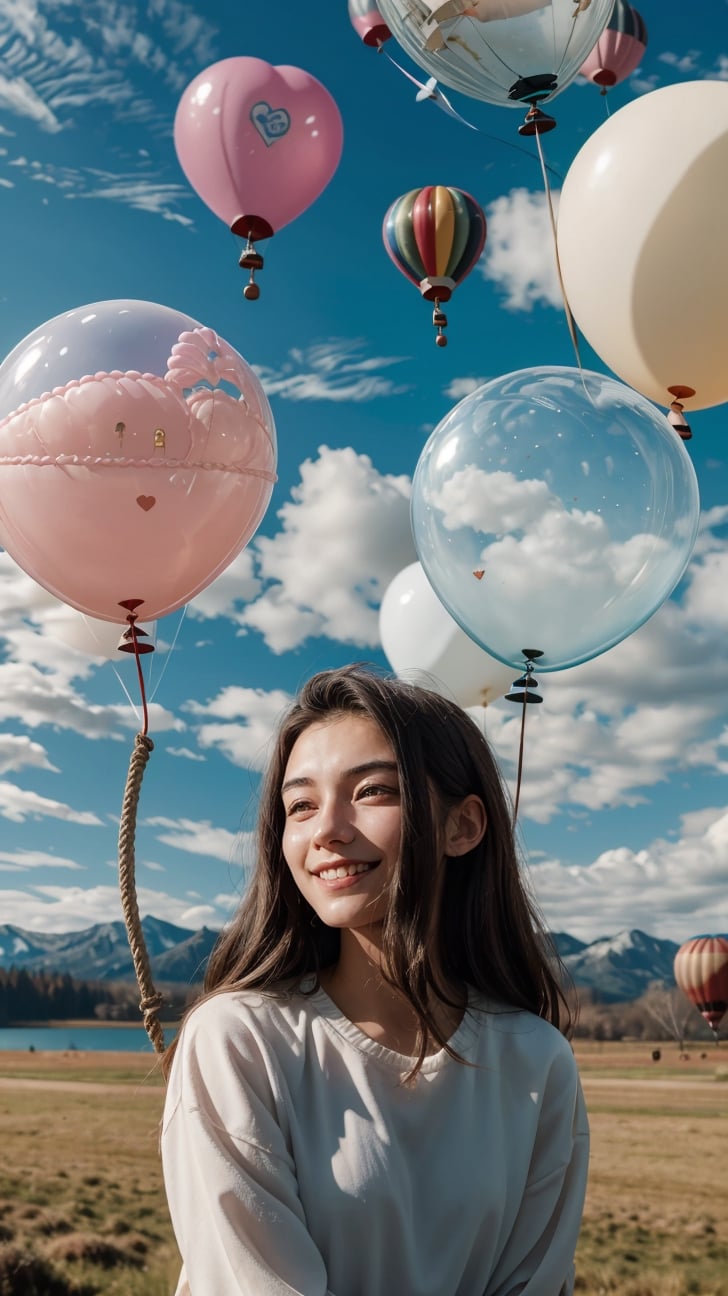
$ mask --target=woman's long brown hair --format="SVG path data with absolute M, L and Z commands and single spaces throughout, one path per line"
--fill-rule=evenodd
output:
M 530 1010 L 569 1034 L 572 1018 L 562 987 L 565 974 L 527 888 L 518 860 L 509 800 L 486 739 L 471 718 L 456 704 L 434 693 L 357 665 L 319 673 L 306 683 L 282 722 L 261 795 L 257 842 L 257 861 L 251 883 L 233 920 L 221 934 L 208 962 L 203 995 L 229 990 L 260 989 L 273 991 L 337 963 L 340 933 L 326 926 L 299 892 L 281 851 L 285 814 L 280 790 L 295 739 L 310 725 L 343 714 L 366 715 L 378 725 L 393 747 L 399 770 L 402 811 L 401 852 L 390 888 L 388 912 L 382 929 L 383 975 L 410 1003 L 418 1021 L 420 1048 L 411 1075 L 415 1076 L 432 1042 L 449 1048 L 432 1012 L 433 1001 L 462 1007 L 469 986 L 508 1008 Z M 437 844 L 445 813 L 469 794 L 479 795 L 487 811 L 487 830 L 481 843 L 464 856 L 442 859 Z M 174 1051 L 173 1043 L 162 1060 L 167 1074 Z

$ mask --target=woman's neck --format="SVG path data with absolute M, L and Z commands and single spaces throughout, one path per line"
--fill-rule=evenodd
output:
M 407 999 L 385 981 L 381 973 L 381 927 L 342 931 L 339 961 L 321 974 L 321 986 L 345 1016 L 368 1036 L 385 1047 L 408 1056 L 414 1056 L 419 1048 L 417 1016 Z M 456 1009 L 435 999 L 431 1007 L 443 1037 L 449 1038 L 462 1018 L 466 1001 L 463 996 L 463 1007 Z M 439 1052 L 440 1045 L 433 1041 L 428 1052 Z

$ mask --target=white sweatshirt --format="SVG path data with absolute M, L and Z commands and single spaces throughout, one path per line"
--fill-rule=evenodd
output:
M 531 1013 L 486 1005 L 475 993 L 450 1043 L 472 1066 L 453 1061 L 443 1050 L 427 1058 L 414 1086 L 400 1083 L 411 1061 L 371 1040 L 346 1018 L 324 992 L 267 994 L 249 992 L 222 992 L 195 1008 L 182 1030 L 166 1098 L 162 1138 L 163 1169 L 171 1216 L 184 1265 L 176 1296 L 521 1296 L 569 1296 L 587 1176 L 588 1126 L 574 1058 L 567 1040 L 553 1027 Z

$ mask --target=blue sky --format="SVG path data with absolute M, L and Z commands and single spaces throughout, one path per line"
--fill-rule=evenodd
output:
M 477 383 L 527 366 L 575 362 L 557 287 L 539 166 L 533 144 L 518 135 L 519 113 L 447 92 L 472 129 L 417 96 L 392 59 L 421 81 L 427 79 L 391 41 L 382 55 L 358 42 L 343 0 L 316 13 L 289 0 L 275 6 L 154 0 L 142 5 L 116 0 L 7 0 L 0 10 L 0 215 L 4 252 L 0 288 L 0 356 L 47 319 L 75 306 L 106 299 L 141 297 L 173 307 L 214 328 L 256 368 L 270 397 L 279 437 L 279 479 L 259 534 L 212 588 L 158 626 L 159 649 L 150 660 L 154 751 L 142 790 L 136 846 L 141 910 L 186 926 L 222 925 L 242 890 L 259 773 L 274 720 L 299 683 L 315 670 L 362 659 L 386 666 L 378 631 L 378 604 L 393 577 L 416 558 L 409 528 L 409 488 L 417 460 L 431 430 Z M 728 655 L 728 478 L 723 407 L 694 414 L 691 450 L 700 485 L 704 521 L 693 558 L 678 592 L 642 629 L 600 659 L 547 677 L 544 703 L 529 729 L 519 822 L 534 890 L 550 924 L 588 940 L 634 925 L 672 940 L 728 928 Z M 120 916 L 115 877 L 118 818 L 131 743 L 139 723 L 122 685 L 136 698 L 132 662 L 101 662 L 67 648 L 52 601 L 0 552 L 0 921 L 43 930 L 70 930 Z M 189 187 L 175 157 L 171 125 L 182 89 L 209 63 L 242 54 L 303 68 L 321 80 L 341 108 L 345 140 L 341 166 L 317 202 L 267 244 L 260 301 L 243 301 L 238 242 Z M 381 243 L 381 218 L 396 196 L 424 184 L 451 184 L 473 193 L 485 210 L 490 226 L 483 259 L 451 299 L 448 348 L 435 349 L 429 307 L 390 262 Z M 639 94 L 681 80 L 728 77 L 728 9 L 722 0 L 697 0 L 691 7 L 641 0 L 650 40 L 641 68 L 608 97 L 613 112 Z M 580 81 L 553 100 L 558 129 L 543 138 L 555 190 L 583 142 L 606 118 L 597 88 Z M 512 787 L 520 721 L 515 707 L 502 700 L 487 709 L 486 728 Z M 584 343 L 586 366 L 605 371 Z M 599 292 L 599 258 L 595 248 L 594 291 Z

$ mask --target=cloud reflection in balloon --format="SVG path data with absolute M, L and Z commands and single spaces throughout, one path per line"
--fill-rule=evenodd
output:
M 463 629 L 488 653 L 516 667 L 522 663 L 524 647 L 542 651 L 538 672 L 558 670 L 591 659 L 626 637 L 653 614 L 674 589 L 689 560 L 698 530 L 699 500 L 696 476 L 686 450 L 661 413 L 643 397 L 609 377 L 561 366 L 520 370 L 485 384 L 454 407 L 432 434 L 423 451 L 414 476 L 412 500 L 413 531 L 418 556 L 438 597 Z

